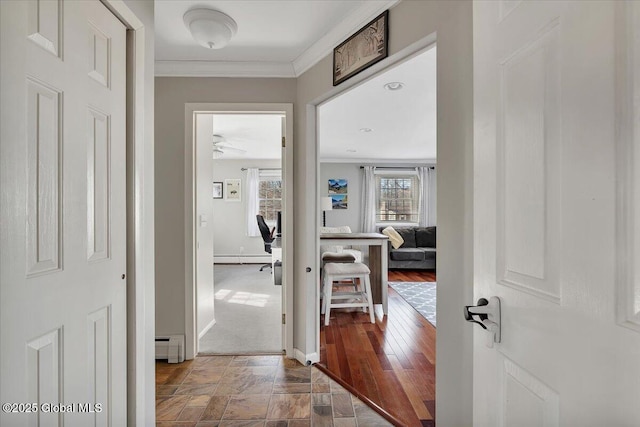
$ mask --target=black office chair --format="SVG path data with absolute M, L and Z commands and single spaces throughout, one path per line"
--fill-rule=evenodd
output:
M 258 214 L 256 216 L 259 229 L 264 242 L 264 250 L 271 255 L 272 251 L 271 247 L 272 243 L 275 239 L 273 235 L 275 230 L 275 226 L 273 229 L 269 230 L 269 228 L 265 221 L 263 216 Z M 260 269 L 261 272 L 266 267 L 272 267 L 272 263 L 268 263 L 263 265 Z

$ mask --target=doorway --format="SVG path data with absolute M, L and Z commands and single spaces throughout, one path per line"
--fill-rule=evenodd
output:
M 191 358 L 200 352 L 199 341 L 203 338 L 203 352 L 211 353 L 266 352 L 250 346 L 241 338 L 237 343 L 246 350 L 215 348 L 214 341 L 220 342 L 220 337 L 209 339 L 208 333 L 217 329 L 218 314 L 237 315 L 241 309 L 267 307 L 269 302 L 280 295 L 277 323 L 280 327 L 281 343 L 277 349 L 292 357 L 293 324 L 286 322 L 287 314 L 292 312 L 292 232 L 293 228 L 291 178 L 292 168 L 292 104 L 212 104 L 187 104 L 185 121 L 194 125 L 187 128 L 185 138 L 187 158 L 187 187 L 185 205 L 187 212 L 187 289 L 186 357 Z M 247 202 L 250 189 L 247 177 L 250 169 L 257 169 L 259 186 L 261 168 L 264 182 L 273 182 L 267 175 L 280 169 L 281 199 L 278 211 L 274 208 L 274 200 L 262 200 L 270 229 L 275 228 L 279 211 L 281 237 L 273 245 L 281 247 L 281 258 L 274 269 L 272 254 L 266 252 L 261 235 L 248 237 L 249 228 Z M 241 132 L 233 138 L 222 123 L 235 120 L 242 116 L 262 117 L 266 121 L 270 118 L 279 122 L 280 159 L 262 159 L 276 164 L 267 167 L 256 159 L 243 158 L 245 147 Z M 255 321 L 250 313 L 240 317 L 245 320 L 248 340 L 256 332 Z M 227 233 L 232 228 L 227 226 L 235 221 L 239 223 L 235 237 L 220 237 L 214 243 L 215 227 L 221 233 Z M 237 323 L 227 317 L 218 329 L 222 331 L 224 322 L 230 324 L 228 330 L 235 334 Z M 228 289 L 234 280 L 250 287 Z M 217 311 L 218 302 L 237 309 Z M 215 116 L 222 127 L 220 131 L 214 131 Z M 281 274 L 281 285 L 276 285 L 274 278 Z M 258 263 L 270 264 L 261 271 Z M 214 268 L 214 257 L 217 262 L 219 266 Z M 198 135 L 202 135 L 202 144 L 198 140 Z M 214 255 L 214 247 L 221 249 Z M 219 158 L 212 160 L 215 152 Z M 263 293 L 260 289 L 270 290 Z
M 388 312 L 383 314 L 383 306 L 375 306 L 375 325 L 369 322 L 367 314 L 342 310 L 332 311 L 328 325 L 321 321 L 320 334 L 321 364 L 407 425 L 434 422 L 435 412 L 436 271 L 435 267 L 436 191 L 436 48 L 433 44 L 396 63 L 354 88 L 341 93 L 317 106 L 318 162 L 318 200 L 331 197 L 332 207 L 323 212 L 321 233 L 349 228 L 353 233 L 381 233 L 386 227 L 396 230 L 407 239 L 397 252 L 390 246 L 388 277 Z M 360 250 L 362 262 L 371 268 L 372 286 L 385 286 L 385 282 L 375 284 L 374 271 L 379 271 L 374 258 L 375 248 L 342 248 L 346 251 Z M 320 254 L 327 250 L 327 239 L 321 239 Z M 394 366 L 393 373 L 383 376 L 375 375 Z M 407 396 L 420 396 L 414 402 Z M 367 353 L 376 354 L 375 358 L 367 357 Z M 359 350 L 350 353 L 350 346 Z M 410 377 L 412 381 L 400 381 Z
M 196 145 L 202 139 L 207 147 L 213 143 L 213 164 L 212 177 L 214 188 L 210 235 L 213 239 L 213 286 L 212 295 L 208 277 L 197 277 L 198 289 L 205 289 L 198 294 L 199 320 L 206 324 L 204 330 L 199 330 L 198 354 L 270 354 L 282 352 L 282 282 L 280 248 L 277 241 L 278 218 L 282 213 L 282 121 L 284 117 L 279 114 L 216 113 L 199 115 L 198 120 L 206 120 L 204 135 L 196 134 Z M 215 305 L 214 312 L 209 314 L 210 318 L 201 320 L 209 302 Z M 208 183 L 210 174 L 206 171 L 204 180 Z M 198 170 L 197 181 L 203 181 Z M 201 281 L 208 284 L 201 287 Z M 206 193 L 201 197 L 210 198 Z M 196 205 L 201 205 L 199 198 Z

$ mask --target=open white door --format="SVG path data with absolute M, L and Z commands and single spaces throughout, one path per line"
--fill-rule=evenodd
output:
M 200 222 L 203 218 L 206 222 L 213 209 L 209 203 L 196 205 L 195 196 L 211 199 L 212 187 L 212 175 L 203 180 L 196 177 L 196 170 L 212 172 L 211 126 L 205 116 L 225 113 L 238 114 L 275 114 L 283 116 L 282 123 L 283 135 L 282 158 L 283 198 L 282 213 L 282 246 L 283 252 L 282 269 L 282 291 L 283 313 L 290 317 L 293 312 L 293 287 L 291 283 L 293 276 L 293 218 L 291 214 L 293 210 L 293 126 L 292 122 L 293 104 L 263 103 L 236 104 L 200 103 L 188 103 L 185 109 L 185 122 L 194 124 L 185 128 L 185 174 L 186 178 L 185 197 L 186 237 L 185 241 L 186 255 L 186 293 L 185 359 L 193 359 L 197 353 L 198 322 L 205 327 L 199 333 L 203 334 L 213 323 L 213 301 L 202 299 L 210 316 L 205 319 L 198 312 L 201 308 L 198 293 L 203 291 L 196 286 L 196 274 L 200 274 L 198 263 L 206 269 L 201 276 L 207 278 L 213 270 L 207 263 L 213 256 L 195 251 L 198 236 L 207 239 L 213 238 L 206 226 Z M 283 344 L 288 357 L 294 357 L 293 340 L 293 322 L 283 317 Z M 206 284 L 206 293 L 212 297 L 212 279 L 207 279 L 202 282 Z M 197 132 L 201 132 L 203 144 L 193 143 Z M 213 249 L 213 243 L 207 243 L 207 252 Z M 199 217 L 202 212 L 206 217 Z M 199 116 L 196 121 L 193 116 Z
M 197 346 L 201 337 L 215 324 L 214 271 L 214 234 L 213 230 L 214 210 L 212 195 L 213 177 L 213 149 L 212 140 L 214 115 L 207 113 L 195 113 L 193 117 L 195 133 L 193 162 L 194 166 L 194 184 L 196 223 L 194 228 L 195 254 L 195 278 L 196 320 Z
M 126 27 L 98 0 L 92 1 L 0 1 L 1 31 L 1 162 L 2 167 L 1 274 L 1 402 L 28 405 L 3 407 L 0 425 L 63 425 L 67 426 L 126 425 L 127 372 L 126 359 L 126 185 L 125 82 Z
M 637 331 L 638 275 L 630 280 L 636 296 L 620 307 L 633 308 L 631 316 L 616 310 L 616 294 L 627 298 L 625 278 L 616 272 L 616 265 L 627 267 L 638 266 L 639 258 L 616 240 L 616 226 L 625 228 L 634 221 L 623 223 L 620 208 L 626 209 L 639 199 L 636 191 L 626 205 L 616 198 L 626 196 L 616 190 L 616 139 L 622 136 L 618 114 L 628 91 L 615 91 L 626 71 L 624 64 L 633 50 L 638 51 L 639 37 L 629 37 L 630 49 L 625 48 L 625 38 L 637 31 L 637 6 L 620 2 L 573 1 L 483 1 L 474 3 L 474 161 L 475 298 L 498 296 L 501 300 L 501 343 L 486 347 L 488 333 L 475 324 L 474 349 L 474 426 L 640 426 L 640 336 Z M 640 236 L 638 227 L 623 229 L 619 236 Z M 624 160 L 632 172 L 640 156 Z
M 293 210 L 293 155 L 291 145 L 292 143 L 290 135 L 292 134 L 291 117 L 289 117 L 289 129 L 287 129 L 287 116 L 286 114 L 281 117 L 281 127 L 282 149 L 281 158 L 282 180 L 282 220 L 281 229 L 283 232 L 280 243 L 283 249 L 282 291 L 281 295 L 282 299 L 282 326 L 283 348 L 288 358 L 293 358 L 293 323 L 292 319 L 293 311 L 293 284 L 290 282 L 293 277 L 293 222 L 290 214 Z M 288 312 L 290 319 L 286 318 Z

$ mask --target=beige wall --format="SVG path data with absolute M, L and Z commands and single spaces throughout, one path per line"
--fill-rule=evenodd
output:
M 156 272 L 156 335 L 177 334 L 185 334 L 185 220 L 184 215 L 185 135 L 184 120 L 186 103 L 207 102 L 220 103 L 291 103 L 295 100 L 296 84 L 295 79 L 210 78 L 159 77 L 155 79 L 155 174 Z
M 472 85 L 472 6 L 470 1 L 402 1 L 391 9 L 389 17 L 389 54 L 393 56 L 414 43 L 436 33 L 438 49 L 437 77 L 438 191 L 438 279 L 437 403 L 438 424 L 444 426 L 471 426 L 472 376 L 472 329 L 463 320 L 460 310 L 462 305 L 473 298 L 472 283 L 472 212 L 472 176 L 473 146 L 472 142 L 473 110 Z M 298 192 L 295 210 L 297 230 L 295 241 L 297 259 L 294 268 L 294 281 L 297 285 L 295 297 L 295 325 L 307 325 L 295 329 L 295 346 L 307 355 L 316 351 L 316 294 L 315 272 L 305 273 L 305 266 L 315 266 L 317 243 L 306 237 L 317 233 L 316 195 L 311 192 Z M 306 115 L 310 104 L 316 104 L 337 93 L 343 87 L 353 86 L 363 75 L 352 78 L 336 89 L 332 87 L 331 74 L 332 62 L 329 55 L 298 78 L 297 101 L 295 105 L 295 166 L 295 189 L 315 188 L 317 175 L 314 117 Z
M 156 78 L 156 137 L 155 157 L 156 175 L 156 319 L 157 334 L 184 333 L 184 104 L 190 102 L 275 102 L 294 103 L 294 195 L 295 199 L 294 214 L 296 223 L 294 269 L 294 347 L 307 357 L 317 352 L 316 254 L 317 242 L 307 236 L 316 235 L 319 216 L 316 206 L 316 193 L 307 189 L 317 188 L 317 166 L 314 115 L 307 116 L 311 105 L 325 100 L 394 60 L 413 44 L 437 33 L 438 55 L 438 195 L 438 244 L 439 270 L 438 305 L 437 386 L 438 424 L 446 426 L 471 425 L 471 381 L 472 365 L 471 350 L 472 330 L 462 319 L 459 307 L 472 299 L 472 73 L 472 7 L 470 1 L 404 1 L 396 5 L 390 12 L 390 58 L 366 72 L 347 81 L 337 88 L 333 88 L 331 76 L 332 58 L 327 56 L 297 79 Z M 313 267 L 308 274 L 305 267 Z
M 328 179 L 347 179 L 348 183 L 347 193 L 348 205 L 348 209 L 333 210 L 326 212 L 326 226 L 330 227 L 345 226 L 349 226 L 353 232 L 361 232 L 361 199 L 362 173 L 360 167 L 361 163 L 321 163 L 319 171 L 319 192 L 318 197 L 324 197 L 328 196 Z
M 248 196 L 247 191 L 247 172 L 240 169 L 253 167 L 262 168 L 280 168 L 282 162 L 278 159 L 222 159 L 213 161 L 213 181 L 224 182 L 225 179 L 241 179 L 242 200 L 238 202 L 230 202 L 223 199 L 213 200 L 214 218 L 213 224 L 214 236 L 214 257 L 245 257 L 241 262 L 258 262 L 250 258 L 262 257 L 270 259 L 270 255 L 264 251 L 264 242 L 261 236 L 251 237 L 247 236 L 247 224 L 246 209 Z M 236 262 L 230 260 L 224 262 Z

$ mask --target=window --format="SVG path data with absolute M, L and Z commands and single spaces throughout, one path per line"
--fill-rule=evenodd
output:
M 282 180 L 280 175 L 276 176 L 272 175 L 264 175 L 261 170 L 258 190 L 259 204 L 259 213 L 264 217 L 266 222 L 271 225 L 275 225 L 277 218 L 277 212 L 282 210 Z
M 419 181 L 417 175 L 399 175 L 385 174 L 376 176 L 376 180 L 378 200 L 376 215 L 376 222 L 402 222 L 419 223 Z

